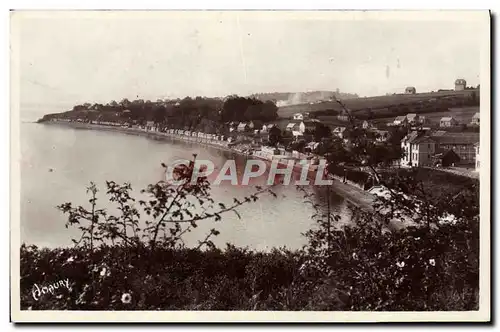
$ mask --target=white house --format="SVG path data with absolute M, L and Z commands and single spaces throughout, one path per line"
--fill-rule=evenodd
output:
M 456 120 L 452 117 L 442 117 L 440 121 L 440 127 L 452 127 L 458 125 L 458 121 Z
M 304 112 L 306 113 L 295 113 L 293 116 L 293 120 L 307 120 L 309 117 L 309 112 Z
M 301 113 L 295 113 L 293 116 L 293 120 L 304 120 L 304 115 Z
M 243 132 L 248 130 L 249 129 L 250 129 L 249 125 L 245 122 L 240 122 L 237 127 L 237 131 L 239 132 Z
M 407 117 L 405 116 L 397 116 L 393 122 L 393 125 L 399 126 L 402 125 L 407 125 L 408 121 Z
M 295 137 L 302 136 L 307 132 L 311 132 L 315 130 L 316 128 L 316 124 L 320 121 L 316 120 L 308 120 L 306 121 L 297 121 L 291 122 L 287 125 L 286 129 L 287 131 L 291 131 L 293 136 Z
M 401 142 L 401 146 L 405 155 L 401 159 L 401 166 L 406 167 L 414 167 L 430 165 L 432 164 L 432 157 L 436 151 L 436 142 L 430 137 L 421 132 L 413 131 L 405 137 L 403 139 Z

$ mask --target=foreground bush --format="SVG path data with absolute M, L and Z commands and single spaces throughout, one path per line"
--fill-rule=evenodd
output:
M 267 254 L 229 246 L 224 250 L 176 249 L 158 248 L 153 252 L 145 247 L 138 248 L 102 246 L 91 251 L 83 248 L 67 249 L 40 249 L 34 246 L 21 246 L 21 309 L 37 310 L 316 310 L 477 310 L 479 289 L 479 238 L 476 227 L 469 225 L 446 225 L 436 229 L 408 228 L 402 231 L 382 234 L 369 227 L 347 227 L 342 231 L 332 231 L 330 250 L 313 243 L 304 250 L 293 251 L 275 250 Z M 41 287 L 64 279 L 69 279 L 70 290 L 61 287 L 35 301 L 32 292 L 35 284 Z M 314 237 L 321 240 L 321 233 L 315 233 Z

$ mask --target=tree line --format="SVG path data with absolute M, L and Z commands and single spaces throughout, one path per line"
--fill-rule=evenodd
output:
M 59 118 L 80 119 L 86 121 L 103 121 L 144 124 L 148 121 L 153 121 L 159 125 L 176 128 L 195 129 L 206 129 L 212 131 L 229 122 L 237 122 L 258 121 L 267 122 L 276 120 L 278 107 L 271 101 L 261 101 L 255 98 L 232 95 L 225 98 L 187 97 L 181 99 L 152 101 L 140 99 L 131 101 L 125 98 L 119 102 L 113 101 L 106 104 L 88 103 L 76 105 L 68 112 L 45 115 L 40 121 L 47 121 L 53 118 Z

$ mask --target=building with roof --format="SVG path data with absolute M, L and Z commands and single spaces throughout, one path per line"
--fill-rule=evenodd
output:
M 314 119 L 310 120 L 298 121 L 299 120 L 292 121 L 288 124 L 285 130 L 291 132 L 294 137 L 296 138 L 305 134 L 314 132 L 316 128 L 316 124 L 320 121 Z
M 427 166 L 432 165 L 433 160 L 432 158 L 435 153 L 436 149 L 436 142 L 428 135 L 422 131 L 411 131 L 401 142 L 401 146 L 404 154 L 401 160 L 400 165 L 404 167 L 412 167 Z
M 387 141 L 389 139 L 390 135 L 389 131 L 385 130 L 373 129 L 371 131 L 374 133 L 376 138 L 375 137 L 376 142 L 382 143 Z
M 305 112 L 303 113 L 295 113 L 293 116 L 293 120 L 307 120 L 309 117 L 309 112 Z
M 412 86 L 408 87 L 406 87 L 405 92 L 405 94 L 416 94 L 416 88 Z
M 420 116 L 415 113 L 410 113 L 406 115 L 407 120 L 408 124 L 413 125 L 420 123 Z
M 460 163 L 465 164 L 471 164 L 475 163 L 476 156 L 476 152 L 475 145 L 479 140 L 479 133 L 474 133 L 464 132 L 458 133 L 441 131 L 437 131 L 430 134 L 431 138 L 437 143 L 436 150 L 439 152 L 443 152 L 449 150 L 453 150 L 460 158 Z
M 440 119 L 440 127 L 453 127 L 458 125 L 458 121 L 456 120 L 452 117 L 444 117 Z
M 477 114 L 476 112 L 472 118 L 471 123 L 471 125 L 475 125 L 479 126 L 480 124 L 480 114 L 478 111 Z
M 465 79 L 458 78 L 460 79 L 456 79 L 455 84 L 455 91 L 461 91 L 466 89 L 466 83 Z
M 336 127 L 332 130 L 332 134 L 335 136 L 340 137 L 338 138 L 343 138 L 344 133 L 346 129 L 346 127 Z
M 408 124 L 408 120 L 406 116 L 397 116 L 393 122 L 392 125 L 399 126 L 406 126 Z
M 154 121 L 147 121 L 146 123 L 146 127 L 145 129 L 149 131 L 156 131 L 156 126 Z
M 248 123 L 244 122 L 240 122 L 237 127 L 238 128 L 236 128 L 238 132 L 244 132 L 250 130 L 250 127 Z
M 338 120 L 341 121 L 345 121 L 345 122 L 349 121 L 349 114 L 344 110 L 342 110 L 340 114 L 337 117 Z
M 460 157 L 452 150 L 447 150 L 447 151 L 435 154 L 432 158 L 433 158 L 434 162 L 433 161 L 433 166 L 440 166 L 445 167 L 454 166 L 455 164 L 460 162 Z

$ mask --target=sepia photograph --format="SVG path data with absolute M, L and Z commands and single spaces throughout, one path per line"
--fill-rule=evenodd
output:
M 490 320 L 490 11 L 132 11 L 12 10 L 10 14 L 11 210 L 11 320 L 15 322 L 155 322 L 274 322 L 459 321 L 486 322 Z

